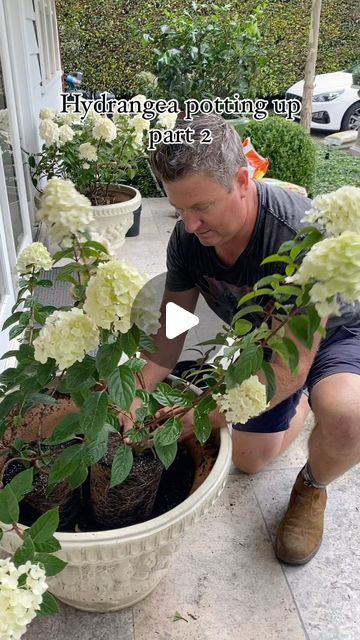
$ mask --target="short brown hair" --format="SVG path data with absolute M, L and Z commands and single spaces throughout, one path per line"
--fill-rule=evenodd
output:
M 247 166 L 240 137 L 233 127 L 228 124 L 222 117 L 215 115 L 197 116 L 191 121 L 180 121 L 175 129 L 183 129 L 190 127 L 193 131 L 193 144 L 184 143 L 178 144 L 170 144 L 160 143 L 156 150 L 152 153 L 150 160 L 152 168 L 157 178 L 164 182 L 173 182 L 179 180 L 192 173 L 204 173 L 211 180 L 224 186 L 227 190 L 231 191 L 235 174 L 239 168 Z M 212 141 L 209 145 L 202 143 L 204 129 L 208 129 L 212 136 Z

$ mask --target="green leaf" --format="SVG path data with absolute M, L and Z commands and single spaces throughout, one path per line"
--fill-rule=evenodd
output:
M 158 383 L 155 390 L 151 395 L 163 406 L 172 406 L 191 407 L 193 398 L 191 392 L 174 389 L 166 383 Z
M 288 257 L 277 254 L 273 254 L 269 256 L 268 255 L 265 259 L 264 258 L 260 264 L 261 266 L 272 263 L 276 262 L 280 262 L 288 264 L 289 264 L 293 261 Z
M 132 449 L 128 446 L 121 444 L 117 450 L 114 457 L 112 465 L 110 486 L 114 487 L 124 482 L 129 475 L 133 465 L 133 454 Z
M 50 577 L 56 575 L 62 571 L 68 564 L 56 556 L 45 553 L 36 553 L 34 558 L 34 562 L 43 565 L 44 569 L 45 569 L 46 575 Z
M 75 434 L 79 433 L 80 429 L 80 413 L 73 413 L 71 414 L 67 414 L 57 425 L 51 436 L 45 440 L 45 444 L 59 444 L 67 441 L 72 439 Z
M 83 386 L 85 381 L 92 377 L 95 370 L 95 359 L 87 354 L 81 362 L 77 362 L 67 369 L 65 380 L 66 382 L 66 387 L 70 393 Z
M 139 348 L 140 351 L 144 351 L 150 353 L 154 353 L 156 350 L 153 340 L 150 336 L 147 336 L 144 332 L 140 331 Z
M 205 413 L 201 413 L 195 408 L 194 414 L 194 418 L 195 434 L 199 442 L 203 444 L 207 441 L 210 436 L 212 427 L 209 416 Z
M 238 302 L 238 307 L 252 299 L 263 295 L 273 295 L 273 289 L 267 288 L 261 288 L 255 291 L 252 291 L 242 297 Z
M 252 323 L 244 319 L 240 319 L 235 322 L 234 329 L 236 334 L 240 336 L 247 334 L 252 328 Z
M 196 409 L 199 415 L 204 413 L 207 414 L 211 412 L 217 408 L 217 404 L 215 399 L 211 396 L 207 396 L 201 400 L 197 406 Z
M 265 375 L 266 389 L 266 395 L 267 403 L 269 403 L 275 394 L 276 390 L 276 381 L 274 372 L 272 366 L 267 362 L 263 361 L 262 365 L 262 369 Z
M 115 404 L 125 411 L 129 411 L 135 395 L 136 387 L 134 375 L 127 363 L 117 368 L 108 378 L 108 389 L 110 400 Z
M 80 419 L 80 426 L 84 434 L 88 440 L 94 439 L 104 425 L 107 413 L 108 405 L 108 395 L 103 391 L 92 393 L 88 398 L 87 398 L 81 408 Z
M 241 384 L 253 374 L 254 374 L 260 369 L 263 358 L 263 350 L 259 346 L 249 343 L 241 352 L 239 357 L 234 364 L 231 364 L 228 368 L 225 374 L 225 379 L 226 385 L 230 388 Z
M 35 406 L 42 405 L 53 405 L 57 404 L 57 400 L 51 396 L 47 394 L 36 393 L 29 398 L 28 398 L 24 404 L 24 409 L 26 406 L 26 410 Z
M 35 545 L 35 549 L 37 550 L 37 544 L 46 542 L 51 538 L 57 529 L 59 524 L 59 508 L 55 507 L 45 513 L 39 517 L 27 531 L 27 535 L 29 535 Z
M 289 328 L 293 334 L 299 341 L 303 345 L 307 348 L 311 349 L 313 341 L 313 334 L 310 330 L 310 320 L 308 316 L 304 315 L 299 315 L 291 318 L 288 323 Z M 316 322 L 315 317 L 313 321 L 313 327 Z M 319 323 L 320 325 L 320 318 Z
M 2 330 L 4 330 L 13 324 L 14 324 L 18 321 L 22 314 L 22 312 L 20 311 L 14 313 L 6 319 L 4 323 L 3 322 Z
M 52 615 L 60 612 L 59 606 L 55 598 L 49 592 L 45 592 L 41 603 L 40 608 L 37 612 L 37 616 L 43 616 Z
M 17 499 L 15 494 L 11 488 L 10 485 L 6 485 L 0 492 L 0 521 L 6 524 L 11 524 L 18 521 L 19 517 L 19 507 Z
M 34 557 L 35 551 L 35 547 L 33 542 L 30 536 L 26 536 L 22 544 L 16 551 L 13 557 L 13 560 L 16 566 L 18 567 L 23 564 L 28 560 L 32 561 Z
M 72 474 L 76 469 L 81 460 L 83 448 L 80 444 L 75 444 L 65 449 L 55 461 L 50 469 L 48 485 L 52 486 L 57 484 Z
M 280 286 L 279 286 L 275 289 L 274 294 L 279 295 L 295 296 L 299 296 L 302 292 L 301 288 L 296 286 L 288 285 L 282 285 Z
M 177 442 L 167 445 L 162 445 L 154 440 L 154 445 L 156 453 L 158 457 L 163 464 L 166 469 L 168 469 L 175 459 L 177 452 Z
M 278 354 L 285 362 L 293 375 L 297 375 L 297 368 L 299 360 L 299 353 L 297 348 L 294 342 L 290 339 L 286 337 L 282 337 L 275 335 L 269 340 L 269 344 L 270 348 Z
M 49 539 L 44 542 L 36 542 L 35 544 L 35 548 L 37 552 L 51 553 L 57 551 L 61 549 L 61 546 L 58 540 L 53 536 L 52 535 Z M 24 533 L 24 536 L 27 532 L 27 529 Z
M 19 502 L 23 499 L 24 495 L 32 491 L 33 475 L 33 468 L 29 468 L 17 474 L 11 481 L 8 486 L 10 486 L 16 498 Z
M 49 279 L 42 279 L 37 281 L 37 286 L 46 287 L 44 288 L 49 288 L 53 286 L 53 281 Z
M 9 336 L 11 340 L 23 333 L 25 329 L 25 326 L 17 325 L 15 326 L 13 326 L 11 330 L 9 332 Z
M 234 315 L 233 319 L 233 323 L 245 315 L 256 313 L 256 314 L 260 313 L 264 313 L 264 310 L 262 306 L 258 305 L 248 305 L 241 309 Z
M 309 335 L 313 335 L 319 329 L 321 321 L 321 319 L 317 312 L 317 311 L 314 305 L 309 305 L 307 308 L 307 315 L 309 323 L 308 327 Z
M 87 477 L 88 473 L 88 469 L 84 466 L 81 463 L 68 479 L 68 482 L 70 486 L 73 491 L 75 489 L 84 483 Z
M 98 435 L 96 439 L 89 443 L 85 445 L 83 454 L 82 458 L 83 464 L 90 466 L 97 463 L 99 460 L 105 456 L 107 449 L 107 445 L 109 432 L 113 429 L 112 425 L 105 424 L 103 428 Z
M 147 363 L 147 361 L 141 358 L 131 358 L 127 363 L 132 371 L 137 374 Z
M 120 358 L 122 354 L 122 348 L 120 344 L 116 342 L 112 344 L 105 344 L 100 347 L 96 355 L 96 365 L 100 378 L 107 378 L 114 370 L 118 366 Z
M 160 445 L 165 446 L 172 444 L 177 441 L 181 434 L 182 428 L 182 424 L 180 419 L 176 417 L 172 417 L 165 422 L 164 425 L 157 429 L 156 434 L 155 432 L 154 442 Z
M 136 353 L 140 348 L 139 344 L 140 340 L 140 330 L 134 324 L 129 331 L 125 334 L 120 334 L 120 342 L 122 350 L 130 357 Z

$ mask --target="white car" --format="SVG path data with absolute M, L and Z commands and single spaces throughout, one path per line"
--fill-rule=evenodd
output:
M 352 85 L 352 73 L 348 71 L 341 71 L 331 73 L 316 75 L 312 103 L 312 118 L 311 127 L 315 129 L 336 131 L 341 130 L 358 130 L 360 126 L 360 87 L 355 88 Z M 286 93 L 286 99 L 298 99 L 301 101 L 303 93 L 304 81 L 302 80 L 291 86 Z

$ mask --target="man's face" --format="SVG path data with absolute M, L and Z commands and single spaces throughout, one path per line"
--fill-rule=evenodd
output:
M 240 232 L 246 218 L 246 203 L 249 187 L 248 173 L 246 168 L 240 168 L 235 178 L 232 190 L 228 191 L 221 185 L 212 181 L 204 174 L 196 173 L 174 182 L 165 182 L 164 186 L 170 202 L 175 208 L 183 221 L 187 232 L 195 234 L 201 243 L 206 246 L 217 246 L 232 239 Z

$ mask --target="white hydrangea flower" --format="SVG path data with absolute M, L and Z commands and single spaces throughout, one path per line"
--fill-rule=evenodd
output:
M 147 99 L 145 95 L 141 94 L 137 94 L 136 96 L 132 97 L 130 101 L 131 103 L 134 102 L 134 108 L 136 104 L 136 108 L 138 102 L 140 105 L 140 109 L 141 113 L 144 109 L 144 106 Z
M 115 329 L 125 334 L 135 321 L 140 329 L 146 330 L 155 320 L 150 309 L 135 309 L 135 319 L 132 315 L 133 304 L 138 294 L 146 282 L 146 278 L 135 269 L 124 263 L 114 260 L 99 265 L 96 274 L 90 278 L 86 291 L 84 309 L 99 327 L 109 330 L 113 323 Z
M 31 272 L 34 266 L 36 271 L 42 269 L 47 270 L 51 269 L 53 262 L 50 254 L 45 246 L 40 242 L 34 242 L 23 250 L 18 259 L 16 267 L 18 272 L 23 274 Z
M 97 159 L 97 150 L 95 146 L 93 144 L 89 143 L 82 143 L 79 147 L 79 152 L 80 158 L 81 158 L 88 161 L 96 161 Z
M 334 298 L 338 295 L 347 303 L 353 304 L 360 299 L 360 234 L 350 231 L 346 231 L 336 237 L 326 238 L 315 244 L 305 256 L 297 272 L 285 280 L 298 284 L 303 285 L 311 279 L 316 279 L 315 283 L 310 291 L 310 297 L 321 317 L 325 317 L 330 313 L 338 314 L 340 307 Z
M 65 113 L 57 113 L 56 117 L 59 122 L 63 124 L 66 124 L 70 126 L 74 124 L 81 124 L 81 113 L 75 113 L 74 108 L 75 110 L 75 105 L 68 105 L 67 108 L 67 112 Z
M 251 418 L 256 416 L 265 411 L 268 406 L 266 400 L 266 387 L 259 380 L 257 376 L 252 375 L 241 384 L 227 390 L 226 394 L 222 396 L 218 394 L 213 396 L 217 402 L 220 411 L 224 413 L 228 422 L 245 424 Z
M 68 311 L 55 311 L 47 318 L 45 324 L 41 329 L 39 335 L 33 343 L 35 350 L 34 356 L 37 361 L 45 363 L 49 357 L 55 359 L 61 370 L 69 367 L 77 361 L 82 361 L 86 353 L 98 347 L 99 333 L 98 329 L 91 318 L 84 313 L 82 309 L 75 307 Z
M 40 110 L 39 116 L 41 120 L 53 120 L 55 117 L 56 113 L 54 109 L 52 108 L 45 107 Z
M 103 140 L 109 143 L 115 139 L 117 135 L 117 130 L 115 124 L 106 116 L 101 116 L 99 120 L 95 122 L 92 133 L 93 137 L 98 140 Z
M 160 114 L 156 123 L 156 127 L 159 127 L 167 129 L 173 129 L 175 126 L 177 120 L 178 114 L 176 113 L 172 113 L 167 112 Z
M 58 125 L 51 119 L 41 119 L 39 127 L 39 133 L 40 137 L 44 140 L 45 144 L 49 146 L 58 142 L 59 140 L 60 134 Z
M 317 196 L 313 201 L 311 210 L 306 215 L 302 221 L 308 224 L 317 223 L 324 227 L 329 234 L 336 236 L 347 230 L 360 233 L 360 188 L 352 186 L 344 186 L 330 193 Z
M 40 207 L 38 215 L 40 220 L 44 221 L 48 227 L 51 238 L 66 247 L 71 245 L 73 235 L 80 235 L 88 230 L 93 220 L 93 215 L 90 201 L 76 190 L 74 185 L 71 181 L 53 177 L 48 182 L 43 192 L 40 202 Z
M 65 143 L 72 140 L 74 137 L 75 133 L 71 127 L 67 124 L 63 124 L 63 125 L 59 127 L 59 138 L 60 142 Z
M 0 640 L 18 640 L 25 634 L 27 626 L 33 619 L 40 608 L 43 596 L 48 587 L 45 579 L 46 575 L 43 568 L 28 561 L 23 565 L 16 567 L 11 558 L 4 559 L 0 559 Z M 27 575 L 25 585 L 19 587 L 18 583 L 19 579 L 22 575 Z
M 131 118 L 130 118 L 129 122 L 131 126 L 135 129 L 136 133 L 140 133 L 142 134 L 144 130 L 149 130 L 150 126 L 150 121 L 143 118 L 141 114 L 136 114 L 136 115 Z

